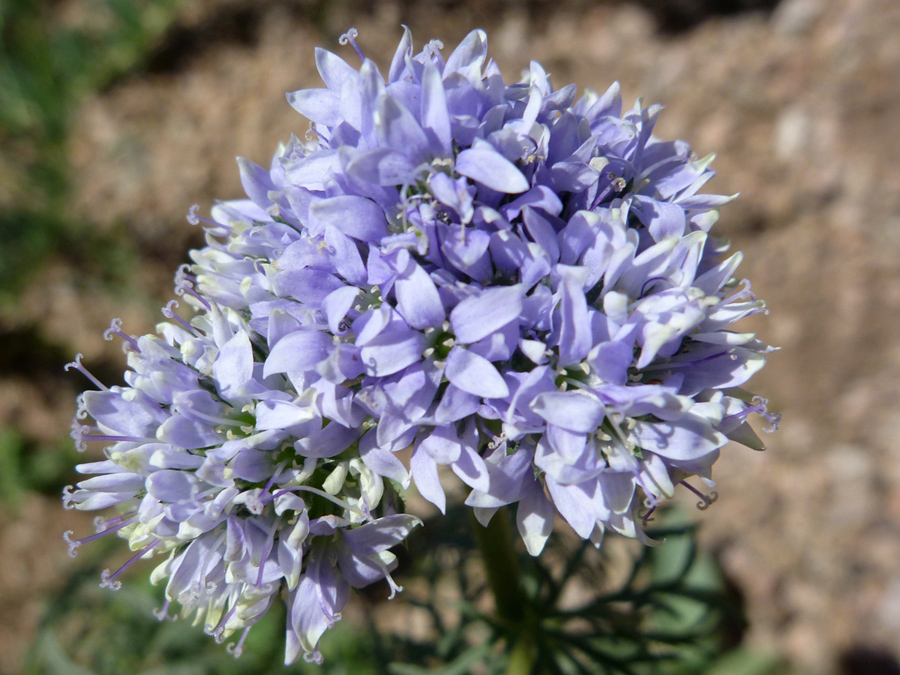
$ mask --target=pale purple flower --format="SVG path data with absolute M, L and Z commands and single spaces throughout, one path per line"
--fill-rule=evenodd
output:
M 295 336 L 325 335 L 312 329 L 287 332 L 264 363 L 258 355 L 269 347 L 245 322 L 240 313 L 207 300 L 208 309 L 189 322 L 160 324 L 159 335 L 126 340 L 129 386 L 106 388 L 78 363 L 74 364 L 102 389 L 83 393 L 72 431 L 81 450 L 92 441 L 106 443 L 106 460 L 78 465 L 78 472 L 92 475 L 64 492 L 65 507 L 91 511 L 115 506 L 121 515 L 98 523 L 98 534 L 75 541 L 66 533 L 72 556 L 81 544 L 112 532 L 126 538 L 136 555 L 117 572 L 104 572 L 101 585 L 118 588 L 121 573 L 143 557 L 166 556 L 150 577 L 156 583 L 168 578 L 161 616 L 167 616 L 171 602 L 181 606 L 181 615 L 193 614 L 218 641 L 242 631 L 231 649 L 239 655 L 247 633 L 283 589 L 292 595 L 286 659 L 292 663 L 302 650 L 309 660 L 321 660 L 317 647 L 321 632 L 339 618 L 339 607 L 326 617 L 316 616 L 320 602 L 304 608 L 298 599 L 312 586 L 320 595 L 325 584 L 346 601 L 346 585 L 358 587 L 386 578 L 397 589 L 389 573 L 395 562 L 387 548 L 402 541 L 420 521 L 413 516 L 394 514 L 389 502 L 381 503 L 385 488 L 381 475 L 370 470 L 357 451 L 345 453 L 364 433 L 364 411 L 331 381 L 306 372 L 323 357 L 315 342 L 295 341 L 291 353 L 314 355 L 289 359 L 290 368 L 265 372 L 278 348 Z M 309 509 L 333 514 L 310 519 Z M 309 385 L 296 390 L 295 380 Z M 81 422 L 93 417 L 94 426 Z M 280 373 L 292 369 L 292 378 Z
M 730 197 L 697 193 L 714 173 L 683 141 L 663 142 L 652 134 L 661 107 L 623 109 L 618 85 L 577 98 L 575 85 L 554 89 L 541 65 L 532 62 L 519 83 L 507 84 L 488 55 L 485 32 L 475 30 L 445 57 L 437 40 L 416 54 L 406 29 L 386 75 L 359 48 L 354 30 L 345 35 L 361 62 L 358 69 L 328 50 L 315 51 L 324 87 L 288 93 L 289 103 L 312 122 L 304 141 L 294 137 L 276 152 L 268 169 L 239 158 L 240 177 L 248 199 L 218 203 L 207 220 L 192 209 L 188 220 L 205 228 L 208 242 L 176 276 L 176 293 L 198 313 L 189 323 L 172 313 L 157 335 L 132 338 L 113 325 L 129 352 L 128 386 L 107 388 L 82 368 L 101 391 L 84 394 L 73 432 L 78 442 L 108 442 L 107 460 L 79 467 L 91 477 L 66 494 L 67 503 L 86 510 L 116 505 L 123 513 L 103 531 L 119 533 L 142 556 L 169 554 L 153 578 L 168 579 L 167 598 L 204 617 L 206 629 L 220 637 L 252 626 L 282 589 L 288 594 L 287 659 L 319 659 L 318 639 L 340 616 L 350 589 L 390 576 L 392 547 L 420 521 L 394 512 L 385 492 L 411 487 L 444 511 L 447 502 L 438 467 L 445 466 L 471 489 L 466 501 L 484 524 L 502 506 L 516 504 L 517 526 L 530 554 L 539 555 L 559 514 L 579 536 L 599 544 L 607 528 L 646 541 L 642 528 L 658 503 L 683 483 L 707 504 L 714 499 L 684 481 L 695 474 L 710 487 L 712 465 L 729 439 L 762 449 L 746 418 L 755 413 L 776 424 L 765 403 L 742 388 L 772 349 L 732 324 L 765 308 L 733 275 L 741 259 L 708 233 Z M 396 454 L 412 447 L 408 467 Z

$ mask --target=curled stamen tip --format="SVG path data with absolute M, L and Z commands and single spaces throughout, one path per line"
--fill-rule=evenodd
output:
M 340 36 L 339 40 L 339 44 L 344 45 L 348 44 L 358 36 L 358 30 L 352 27 L 348 31 Z
M 63 488 L 62 493 L 63 508 L 66 510 L 71 510 L 75 508 L 75 505 L 73 492 L 75 488 L 71 485 L 68 485 Z
M 238 658 L 242 655 L 243 651 L 243 647 L 241 645 L 234 643 L 230 643 L 225 649 L 236 658 Z
M 161 622 L 167 620 L 174 620 L 175 617 L 168 614 L 166 606 L 152 610 L 152 613 L 157 620 Z
M 305 662 L 310 663 L 322 664 L 324 659 L 321 653 L 317 649 L 313 652 L 304 653 L 303 658 Z
M 361 61 L 365 61 L 366 59 L 363 53 L 359 47 L 355 39 L 358 35 L 358 31 L 354 28 L 351 28 L 339 38 L 339 44 L 344 45 L 350 44 L 353 47 Z
M 71 427 L 70 436 L 75 443 L 76 450 L 79 452 L 84 452 L 87 447 L 84 437 L 89 432 L 89 427 L 78 423 L 76 418 L 73 422 Z
M 199 206 L 198 204 L 193 204 L 190 208 L 186 218 L 189 224 L 194 225 L 199 225 L 200 221 L 198 216 Z
M 81 362 L 83 358 L 83 353 L 77 353 L 73 362 L 66 363 L 63 370 L 68 371 L 73 368 L 79 369 L 83 366 Z
M 697 505 L 698 510 L 705 510 L 718 500 L 718 496 L 717 492 L 713 491 L 708 495 L 704 495 L 701 501 L 698 502 Z
M 79 394 L 76 400 L 77 404 L 77 409 L 75 417 L 76 419 L 83 420 L 87 418 L 89 414 L 86 408 L 86 403 L 85 403 L 83 394 Z
M 69 557 L 74 558 L 77 556 L 77 549 L 80 547 L 81 543 L 79 540 L 74 540 L 70 537 L 75 533 L 71 530 L 67 530 L 63 535 L 63 539 L 68 545 L 68 553 Z
M 109 569 L 105 569 L 101 574 L 101 579 L 100 588 L 108 588 L 113 591 L 117 591 L 121 589 L 122 585 L 122 582 L 112 578 L 112 575 Z
M 111 341 L 115 335 L 121 331 L 123 321 L 119 318 L 115 318 L 111 321 L 110 326 L 103 334 L 103 339 L 106 341 Z

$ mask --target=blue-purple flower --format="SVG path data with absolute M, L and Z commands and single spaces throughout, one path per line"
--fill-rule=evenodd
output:
M 206 228 L 207 243 L 176 276 L 176 292 L 198 312 L 189 323 L 173 316 L 157 336 L 125 337 L 129 358 L 128 386 L 85 393 L 78 415 L 97 422 L 88 428 L 76 420 L 75 437 L 108 443 L 107 460 L 79 466 L 89 477 L 66 497 L 77 508 L 118 507 L 123 514 L 103 527 L 127 538 L 137 557 L 168 554 L 153 578 L 168 578 L 167 599 L 200 616 L 217 637 L 251 627 L 280 591 L 288 595 L 287 660 L 318 657 L 318 639 L 339 617 L 349 590 L 389 576 L 394 560 L 388 549 L 406 537 L 419 520 L 394 511 L 394 493 L 411 486 L 443 511 L 447 506 L 440 467 L 447 467 L 472 490 L 466 501 L 485 524 L 500 507 L 516 503 L 518 528 L 530 554 L 539 555 L 558 515 L 581 537 L 599 543 L 606 528 L 644 540 L 643 525 L 658 503 L 682 484 L 700 495 L 703 506 L 713 500 L 684 481 L 694 474 L 711 486 L 711 466 L 729 439 L 762 449 L 746 418 L 754 412 L 776 423 L 765 402 L 742 389 L 772 349 L 731 324 L 765 308 L 734 275 L 741 256 L 722 257 L 727 247 L 709 233 L 728 197 L 698 193 L 714 172 L 682 142 L 663 142 L 652 134 L 660 107 L 623 109 L 618 85 L 577 98 L 574 84 L 555 91 L 542 67 L 533 61 L 520 82 L 508 86 L 487 54 L 486 35 L 474 30 L 445 59 L 436 40 L 416 54 L 407 29 L 385 75 L 358 47 L 354 30 L 346 35 L 362 62 L 359 69 L 320 48 L 315 59 L 325 87 L 288 93 L 290 105 L 311 120 L 309 134 L 278 149 L 268 170 L 242 158 L 238 163 L 247 199 L 217 204 L 208 218 L 188 217 Z M 412 447 L 408 467 L 396 454 Z

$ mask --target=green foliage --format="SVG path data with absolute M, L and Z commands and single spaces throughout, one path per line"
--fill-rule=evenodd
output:
M 632 547 L 630 560 L 611 560 L 606 551 L 625 542 L 609 540 L 598 552 L 591 544 L 553 536 L 541 557 L 519 556 L 527 604 L 515 619 L 503 619 L 484 609 L 488 588 L 481 577 L 473 576 L 465 562 L 477 554 L 464 517 L 452 510 L 440 523 L 427 524 L 411 543 L 412 574 L 426 578 L 429 595 L 414 602 L 430 616 L 438 641 L 431 642 L 402 637 L 390 638 L 392 663 L 385 659 L 384 670 L 395 675 L 453 674 L 469 672 L 474 662 L 486 673 L 528 673 L 636 675 L 696 675 L 708 672 L 718 658 L 739 640 L 744 625 L 740 604 L 729 591 L 714 560 L 698 551 L 693 527 L 672 522 L 650 534 L 667 542 L 659 547 Z M 440 599 L 451 579 L 458 598 L 456 620 L 449 623 Z M 610 589 L 610 578 L 623 562 L 631 568 L 622 583 Z M 527 670 L 514 666 L 515 659 L 529 665 Z M 761 670 L 753 675 L 775 675 Z

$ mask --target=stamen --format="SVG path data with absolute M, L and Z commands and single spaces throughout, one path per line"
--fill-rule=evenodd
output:
M 364 62 L 366 58 L 359 47 L 355 39 L 358 35 L 357 29 L 351 27 L 347 32 L 340 36 L 339 40 L 339 44 L 345 46 L 349 43 L 353 47 L 360 59 Z
M 71 427 L 70 436 L 75 443 L 76 452 L 84 452 L 87 447 L 84 438 L 87 432 L 91 427 L 78 423 L 77 418 L 73 420 Z
M 76 504 L 74 500 L 74 496 L 73 492 L 75 488 L 73 485 L 68 485 L 63 488 L 62 493 L 63 508 L 66 510 L 72 510 L 76 508 Z
M 87 419 L 89 415 L 88 411 L 87 411 L 83 393 L 78 395 L 76 399 L 77 407 L 75 418 L 81 420 Z
M 403 591 L 403 587 L 397 584 L 393 579 L 385 563 L 376 555 L 370 559 L 380 568 L 389 584 L 391 591 L 390 595 L 388 599 L 391 600 L 395 597 L 396 593 Z
M 247 626 L 244 630 L 240 638 L 237 643 L 230 643 L 225 649 L 236 658 L 238 658 L 242 655 L 244 642 L 252 626 Z
M 64 541 L 68 544 L 68 554 L 70 558 L 75 558 L 77 555 L 77 550 L 82 542 L 78 540 L 71 539 L 71 535 L 75 534 L 73 530 L 68 530 L 63 533 L 63 537 Z
M 759 396 L 755 396 L 751 401 L 754 405 L 753 410 L 765 419 L 769 423 L 762 429 L 768 433 L 776 431 L 783 415 L 779 413 L 770 413 L 767 408 L 768 404 L 768 400 Z
M 129 519 L 111 526 L 85 538 L 77 539 L 71 539 L 71 535 L 75 533 L 71 530 L 64 532 L 63 537 L 64 541 L 69 544 L 68 555 L 73 558 L 77 556 L 77 550 L 81 545 L 101 538 L 107 535 L 118 531 L 131 524 L 136 520 L 134 516 Z M 71 489 L 71 486 L 66 487 Z
M 187 330 L 195 335 L 199 337 L 200 335 L 198 331 L 186 321 L 174 312 L 173 308 L 180 306 L 177 300 L 171 300 L 161 311 L 162 313 L 167 319 L 174 320 Z
M 776 431 L 783 415 L 779 413 L 770 413 L 767 408 L 768 404 L 768 400 L 759 396 L 756 396 L 751 399 L 751 406 L 742 411 L 723 418 L 722 423 L 723 424 L 737 420 L 744 420 L 752 413 L 757 413 L 769 423 L 762 429 L 768 433 Z
M 697 504 L 697 508 L 700 510 L 705 510 L 718 500 L 718 496 L 717 492 L 713 491 L 708 495 L 704 494 L 684 480 L 679 482 L 693 493 L 701 500 Z
M 166 599 L 164 604 L 161 608 L 152 610 L 153 615 L 161 622 L 167 620 L 173 621 L 177 618 L 169 615 L 168 612 L 171 602 L 170 600 Z
M 206 414 L 188 406 L 175 404 L 171 407 L 174 412 L 182 413 L 187 411 L 191 414 L 188 416 L 195 416 L 211 424 L 217 425 L 239 427 L 245 424 L 245 422 L 236 420 L 230 418 L 211 415 Z
M 495 450 L 508 440 L 508 439 L 504 431 L 499 436 L 495 436 L 492 440 L 488 442 L 487 447 L 490 450 Z
M 304 661 L 308 663 L 314 663 L 320 665 L 323 663 L 324 659 L 321 653 L 320 653 L 316 647 L 313 652 L 305 652 L 303 656 Z
M 104 341 L 111 341 L 114 335 L 123 339 L 125 343 L 129 344 L 134 351 L 140 353 L 140 351 L 136 338 L 128 335 L 121 331 L 122 320 L 118 318 L 114 318 L 111 322 L 110 326 L 103 334 Z M 124 349 L 127 353 L 127 348 Z
M 215 627 L 209 630 L 205 627 L 204 630 L 208 635 L 213 636 L 217 643 L 220 644 L 224 641 L 224 634 L 225 626 L 227 623 L 237 610 L 237 605 L 233 604 L 225 615 L 221 619 Z
M 95 517 L 93 521 L 95 533 L 101 533 L 115 525 L 127 520 L 132 522 L 136 512 L 132 511 L 117 517 L 109 519 L 99 516 Z
M 652 516 L 658 506 L 654 505 L 649 507 L 649 511 L 641 517 L 643 527 L 646 527 L 648 523 L 653 521 Z M 650 500 L 645 500 L 644 505 L 647 506 L 647 501 Z
M 263 489 L 263 492 L 269 492 L 271 488 L 280 477 L 282 472 L 286 467 L 288 462 L 284 461 L 277 465 L 274 470 L 272 475 Z
M 441 50 L 444 48 L 444 44 L 441 40 L 437 39 L 431 39 L 425 46 L 423 50 L 429 52 L 429 56 L 433 59 L 437 54 Z
M 319 132 L 315 123 L 311 121 L 309 124 L 309 128 L 306 133 L 306 141 L 318 141 L 320 142 L 325 140 Z
M 67 363 L 64 367 L 64 370 L 67 371 L 73 368 L 77 370 L 81 373 L 100 389 L 107 392 L 109 389 L 84 367 L 81 361 L 83 357 L 82 353 L 77 353 L 74 362 Z
M 233 232 L 233 227 L 202 216 L 198 215 L 199 206 L 195 204 L 191 207 L 187 216 L 187 221 L 192 225 L 198 225 L 202 223 L 213 228 L 224 230 L 224 232 L 212 233 L 216 236 L 223 236 L 226 234 Z
M 105 569 L 101 574 L 100 588 L 108 587 L 114 591 L 119 590 L 122 585 L 120 581 L 117 581 L 117 577 L 119 576 L 139 559 L 162 542 L 161 538 L 156 540 L 142 549 L 134 556 L 123 565 L 114 573 L 110 574 L 109 569 Z
M 98 441 L 115 443 L 122 442 L 147 443 L 157 442 L 158 439 L 154 437 L 138 437 L 122 435 L 111 435 L 103 433 L 89 433 L 102 431 L 96 426 L 81 425 L 77 421 L 73 420 L 72 429 L 70 435 L 76 443 L 76 448 L 79 452 L 84 451 L 87 442 Z
M 194 298 L 206 307 L 207 310 L 211 309 L 209 302 L 195 291 L 194 286 L 194 281 L 196 281 L 196 276 L 190 274 L 190 266 L 187 264 L 183 264 L 178 269 L 175 276 L 174 281 L 175 286 L 174 291 L 180 298 L 187 294 Z

